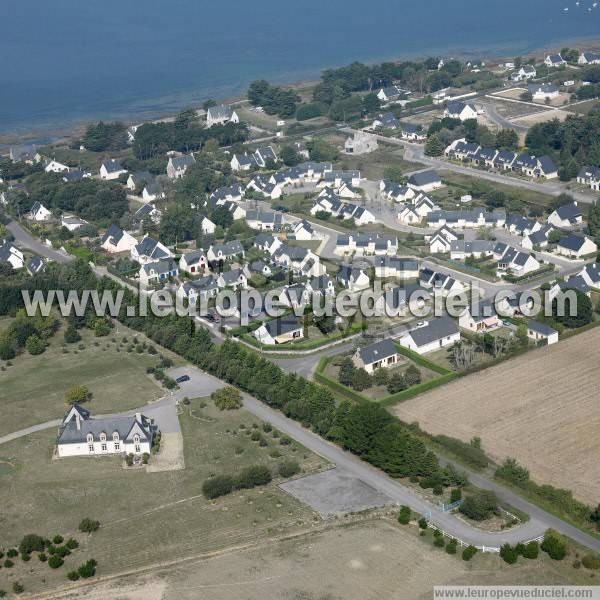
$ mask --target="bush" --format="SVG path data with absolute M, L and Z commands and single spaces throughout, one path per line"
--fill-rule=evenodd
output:
M 13 558 L 17 556 L 18 556 L 18 550 L 14 548 L 10 548 L 7 552 L 6 554 L 8 558 Z
M 126 463 L 127 466 L 129 467 L 133 466 L 134 462 L 134 455 L 131 453 L 127 455 L 125 459 Z
M 258 441 L 263 437 L 262 434 L 258 431 L 253 431 L 251 434 L 250 439 L 253 441 Z
M 407 506 L 403 505 L 405 506 L 402 506 L 398 515 L 398 521 L 399 523 L 404 525 L 409 524 L 411 517 L 411 509 Z
M 4 567 L 9 569 L 13 567 L 14 566 L 14 562 L 11 560 L 10 559 L 6 559 L 4 563 Z
M 24 562 L 28 562 L 31 558 L 31 555 L 29 554 L 23 554 L 22 553 L 21 558 Z
M 493 513 L 497 512 L 497 506 L 498 502 L 495 493 L 485 490 L 480 490 L 464 499 L 459 508 L 459 511 L 466 516 L 476 521 L 483 521 L 490 517 Z
M 67 578 L 72 581 L 76 581 L 79 580 L 80 577 L 77 571 L 72 571 L 67 574 Z
M 234 488 L 234 481 L 232 477 L 227 475 L 217 475 L 205 481 L 202 486 L 202 491 L 207 499 L 213 499 L 231 493 Z
M 60 567 L 64 564 L 64 560 L 59 556 L 55 554 L 55 555 L 51 556 L 49 560 L 48 559 L 48 564 L 52 569 L 56 569 Z
M 86 533 L 90 533 L 94 532 L 98 530 L 100 526 L 100 522 L 89 518 L 84 518 L 79 525 L 79 530 Z
M 566 556 L 567 550 L 567 546 L 565 538 L 554 530 L 550 529 L 545 532 L 543 543 L 539 547 L 550 556 L 553 560 L 562 560 Z
M 42 552 L 45 548 L 45 540 L 40 536 L 36 534 L 27 534 L 22 540 L 19 545 L 19 552 L 22 554 L 30 554 L 33 552 Z
M 281 477 L 288 478 L 293 476 L 300 472 L 300 465 L 295 461 L 291 460 L 287 460 L 283 462 L 278 466 L 278 472 Z
M 77 571 L 79 576 L 82 578 L 88 578 L 93 577 L 96 571 L 97 563 L 95 559 L 91 559 L 79 567 Z
M 442 548 L 446 547 L 445 546 L 445 542 L 443 536 L 439 536 L 434 538 L 434 546 Z
M 423 517 L 419 519 L 418 524 L 420 529 L 425 530 L 428 528 L 428 524 L 426 519 Z
M 80 341 L 81 337 L 77 330 L 73 325 L 69 325 L 64 333 L 64 341 L 69 344 L 76 343 Z
M 59 535 L 55 535 L 57 536 L 54 536 L 53 541 L 52 539 L 53 544 L 57 545 L 62 543 L 64 540 L 63 536 Z
M 16 580 L 13 584 L 12 588 L 14 593 L 16 594 L 20 594 L 24 592 L 26 590 L 25 589 L 24 585 L 20 582 Z
M 71 550 L 75 549 L 79 547 L 79 543 L 73 538 L 68 538 L 70 539 L 66 542 L 65 546 Z
M 148 464 L 150 456 L 148 453 L 144 453 L 142 456 L 142 462 L 144 465 Z
M 445 551 L 449 554 L 453 555 L 457 553 L 457 547 L 458 543 L 456 539 L 452 539 L 446 546 Z
M 462 490 L 459 488 L 455 488 L 451 490 L 450 501 L 452 503 L 459 501 L 462 499 Z
M 462 555 L 462 559 L 465 561 L 470 561 L 477 552 L 477 547 L 471 545 L 469 546 L 463 550 Z
M 515 564 L 518 559 L 518 553 L 516 549 L 510 546 L 510 544 L 504 544 L 500 549 L 500 557 L 508 564 Z
M 87 387 L 85 386 L 74 386 L 67 391 L 65 395 L 65 400 L 68 404 L 83 403 L 90 399 L 91 395 Z
M 26 339 L 26 348 L 30 355 L 38 355 L 44 352 L 46 346 L 44 341 L 36 335 L 32 335 Z
M 237 389 L 231 386 L 227 386 L 212 393 L 211 397 L 214 402 L 216 407 L 220 410 L 233 410 L 241 408 L 242 404 L 240 393 Z
M 600 555 L 594 555 L 590 554 L 583 557 L 582 561 L 581 561 L 584 567 L 591 570 L 600 570 Z
M 55 555 L 60 557 L 63 558 L 71 554 L 70 550 L 65 546 L 57 546 L 56 548 Z
M 522 552 L 522 557 L 529 559 L 537 559 L 539 554 L 539 545 L 537 541 L 532 541 L 527 543 L 524 548 Z
M 271 424 L 267 422 L 264 422 L 262 426 L 263 431 L 266 433 L 270 433 L 272 430 L 273 429 Z
M 254 465 L 243 469 L 236 479 L 235 484 L 237 489 L 250 489 L 254 487 L 267 484 L 271 482 L 272 478 L 271 472 L 266 466 L 260 465 Z
M 46 554 L 44 553 L 40 553 L 38 556 L 40 562 L 46 562 L 48 559 Z

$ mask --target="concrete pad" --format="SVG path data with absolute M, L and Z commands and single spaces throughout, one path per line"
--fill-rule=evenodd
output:
M 378 491 L 360 479 L 339 468 L 335 468 L 327 471 L 297 479 L 284 483 L 278 487 L 309 506 L 326 518 L 376 508 L 396 503 L 390 497 L 383 493 Z

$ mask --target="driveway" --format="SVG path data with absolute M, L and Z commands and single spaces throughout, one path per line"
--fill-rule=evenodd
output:
M 497 533 L 486 532 L 474 528 L 416 495 L 411 490 L 372 466 L 324 439 L 248 394 L 243 393 L 244 408 L 260 419 L 266 421 L 316 454 L 334 464 L 346 474 L 359 480 L 380 494 L 388 497 L 395 503 L 408 506 L 416 512 L 429 515 L 433 525 L 468 544 L 498 548 L 505 543 L 515 544 L 542 536 L 550 526 L 593 550 L 600 551 L 600 540 L 591 537 L 533 505 L 496 483 L 478 474 L 467 471 L 470 479 L 477 486 L 494 491 L 500 499 L 529 514 L 530 520 L 517 527 Z M 183 384 L 181 393 L 190 396 L 206 396 L 226 384 L 190 365 L 168 371 L 171 377 L 185 373 L 190 376 L 190 381 Z M 336 485 L 329 491 L 334 495 Z

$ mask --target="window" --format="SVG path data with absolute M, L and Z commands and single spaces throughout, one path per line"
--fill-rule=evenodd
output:
M 91 444 L 89 445 L 88 446 L 88 451 L 92 453 L 94 452 L 94 446 L 95 445 Z
M 135 447 L 135 453 L 140 453 L 141 451 L 141 446 L 138 444 L 136 444 Z
M 93 436 L 90 432 L 90 434 L 87 434 L 87 440 L 88 444 L 94 443 L 93 442 Z
M 106 433 L 102 432 L 101 431 L 100 437 L 100 441 L 102 442 L 106 441 Z
M 119 435 L 117 431 L 116 431 L 112 433 L 113 441 L 117 442 L 119 439 Z
M 120 449 L 120 443 L 115 441 L 114 446 L 115 451 L 119 451 Z
M 102 443 L 101 446 L 101 450 L 104 452 L 108 451 L 107 450 L 107 445 L 106 443 Z

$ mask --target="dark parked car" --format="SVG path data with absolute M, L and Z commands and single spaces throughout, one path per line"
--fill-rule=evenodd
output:
M 189 381 L 190 379 L 189 375 L 183 375 L 179 377 L 176 380 L 177 383 L 181 383 Z

